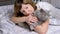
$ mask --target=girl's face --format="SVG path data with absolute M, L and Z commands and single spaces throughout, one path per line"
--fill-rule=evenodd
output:
M 25 15 L 28 15 L 33 13 L 34 12 L 34 8 L 29 4 L 22 4 L 22 7 L 20 11 Z

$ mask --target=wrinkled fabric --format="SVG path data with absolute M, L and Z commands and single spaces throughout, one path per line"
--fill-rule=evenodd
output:
M 16 25 L 11 21 L 7 18 L 6 19 L 5 17 L 1 19 L 0 24 L 0 33 L 3 34 L 38 34 L 36 32 L 32 31 L 30 31 L 21 27 Z

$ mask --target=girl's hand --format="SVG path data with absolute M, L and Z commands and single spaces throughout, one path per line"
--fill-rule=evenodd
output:
M 31 15 L 27 16 L 26 20 L 27 24 L 31 25 L 33 23 L 37 22 L 39 20 L 37 18 Z

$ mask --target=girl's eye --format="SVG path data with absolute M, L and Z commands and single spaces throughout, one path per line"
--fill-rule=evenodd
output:
M 25 12 L 24 9 L 23 12 Z
M 28 9 L 28 7 L 25 8 Z

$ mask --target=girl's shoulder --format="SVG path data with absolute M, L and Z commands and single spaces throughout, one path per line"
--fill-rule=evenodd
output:
M 45 10 L 48 10 L 49 11 L 52 5 L 50 3 L 46 2 L 38 2 L 36 5 L 38 10 L 42 9 L 41 8 Z

